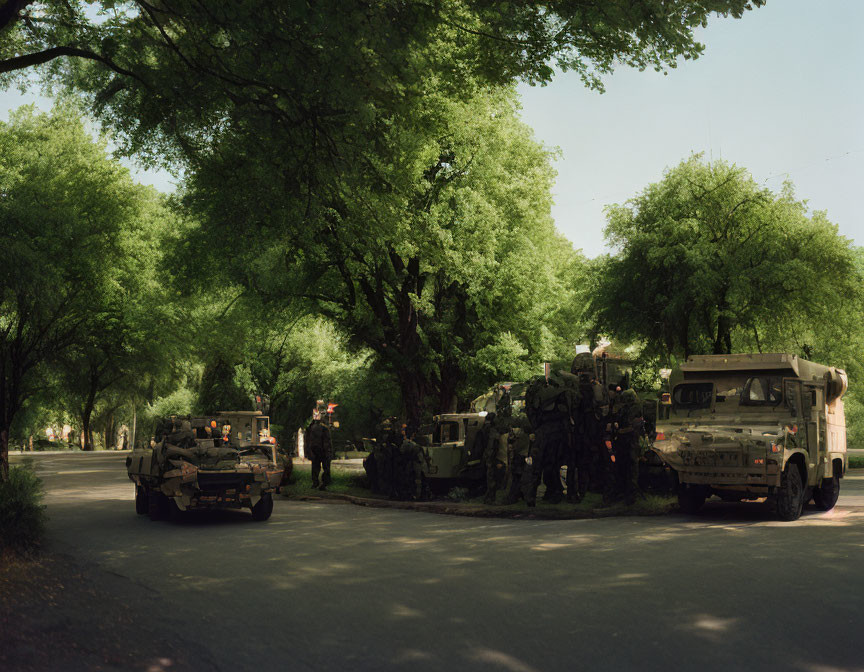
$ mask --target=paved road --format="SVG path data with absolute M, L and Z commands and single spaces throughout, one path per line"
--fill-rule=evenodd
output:
M 812 672 L 847 672 L 864 669 L 861 597 L 864 591 L 864 472 L 845 479 L 839 507 L 828 513 L 809 512 L 797 523 L 779 523 L 761 506 L 709 504 L 702 515 L 572 521 L 487 520 L 342 505 L 278 501 L 271 521 L 262 524 L 239 512 L 198 517 L 191 521 L 156 523 L 134 513 L 132 490 L 123 470 L 122 455 L 39 456 L 36 462 L 49 490 L 50 536 L 54 547 L 126 578 L 161 596 L 166 622 L 203 647 L 220 670 L 482 670 L 514 672 L 557 670 L 804 670 Z

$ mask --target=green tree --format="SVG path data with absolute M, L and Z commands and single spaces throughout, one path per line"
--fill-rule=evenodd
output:
M 62 108 L 51 114 L 37 114 L 28 106 L 12 114 L 11 122 L 0 125 L 0 311 L 0 473 L 6 474 L 9 432 L 16 414 L 40 384 L 39 366 L 55 361 L 75 344 L 93 309 L 95 299 L 111 281 L 105 259 L 117 254 L 119 233 L 138 212 L 138 192 L 126 170 L 106 156 L 104 143 L 94 142 L 86 133 L 79 118 Z
M 102 259 L 105 282 L 90 297 L 90 307 L 77 329 L 75 341 L 59 358 L 59 368 L 62 373 L 64 399 L 80 420 L 85 450 L 93 449 L 91 418 L 102 400 L 108 404 L 98 414 L 107 421 L 103 430 L 106 437 L 113 436 L 114 413 L 139 391 L 152 370 L 163 366 L 178 335 L 177 306 L 171 306 L 169 275 L 164 267 L 162 249 L 176 223 L 176 217 L 160 195 L 153 188 L 136 187 L 134 209 L 130 211 L 117 235 L 116 244 L 110 255 Z
M 791 345 L 791 334 L 799 334 L 797 351 L 803 354 L 806 334 L 847 319 L 861 294 L 861 277 L 851 245 L 821 211 L 808 216 L 806 203 L 796 200 L 790 183 L 777 195 L 759 186 L 745 170 L 721 161 L 706 163 L 698 154 L 667 171 L 662 182 L 651 185 L 625 205 L 608 207 L 606 237 L 617 252 L 603 261 L 595 277 L 590 304 L 598 329 L 624 340 L 645 340 L 649 353 L 685 356 L 700 352 L 729 353 L 737 343 L 749 343 L 761 352 L 767 343 Z
M 190 246 L 211 250 L 221 262 L 218 267 L 250 292 L 278 301 L 307 301 L 342 328 L 357 346 L 370 349 L 399 381 L 408 414 L 417 422 L 428 400 L 432 409 L 450 410 L 468 382 L 491 374 L 473 363 L 478 351 L 495 343 L 501 331 L 509 332 L 522 343 L 528 357 L 539 358 L 559 345 L 542 321 L 566 303 L 567 284 L 560 271 L 576 257 L 570 245 L 555 232 L 550 213 L 552 172 L 549 151 L 535 141 L 530 130 L 520 121 L 513 92 L 496 88 L 465 103 L 430 94 L 430 105 L 381 141 L 407 152 L 395 165 L 378 156 L 369 176 L 342 177 L 343 191 L 332 193 L 328 207 L 307 203 L 308 213 L 297 213 L 296 202 L 281 197 L 282 180 L 273 179 L 273 170 L 259 176 L 263 161 L 239 147 L 224 150 L 188 180 L 187 204 L 202 224 L 190 237 Z M 228 193 L 222 187 L 230 174 L 239 170 L 252 184 Z

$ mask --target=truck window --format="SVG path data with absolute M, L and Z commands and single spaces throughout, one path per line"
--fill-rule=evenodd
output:
M 782 378 L 778 376 L 756 376 L 748 379 L 742 391 L 740 404 L 754 406 L 775 406 L 781 403 L 783 397 L 782 392 Z
M 672 404 L 674 409 L 685 409 L 689 410 L 710 408 L 713 398 L 713 383 L 709 382 L 702 383 L 683 383 L 675 386 L 672 396 Z
M 434 442 L 437 443 L 452 442 L 459 441 L 460 437 L 459 426 L 459 422 L 449 421 L 444 421 L 438 423 L 435 429 Z

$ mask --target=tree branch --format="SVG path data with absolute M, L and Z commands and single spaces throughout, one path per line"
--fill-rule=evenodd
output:
M 0 6 L 0 31 L 11 25 L 20 18 L 20 13 L 22 9 L 33 2 L 33 0 L 8 0 Z
M 0 74 L 43 64 L 60 57 L 69 56 L 93 60 L 101 63 L 118 74 L 135 79 L 143 85 L 148 88 L 146 82 L 134 73 L 119 66 L 97 53 L 71 46 L 60 46 L 51 48 L 43 51 L 24 55 L 0 61 Z

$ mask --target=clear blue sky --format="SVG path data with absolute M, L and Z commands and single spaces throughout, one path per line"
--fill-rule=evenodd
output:
M 586 90 L 574 74 L 559 75 L 548 87 L 521 87 L 525 118 L 544 143 L 561 148 L 553 213 L 559 230 L 591 257 L 603 252 L 604 205 L 626 201 L 694 151 L 726 160 L 748 169 L 756 180 L 777 191 L 787 176 L 795 184 L 797 197 L 808 200 L 811 209 L 825 210 L 842 234 L 864 246 L 864 219 L 856 198 L 864 186 L 864 43 L 859 32 L 864 24 L 864 3 L 860 0 L 768 0 L 766 6 L 745 15 L 741 20 L 715 18 L 699 35 L 707 50 L 699 60 L 683 62 L 667 75 L 623 69 L 608 78 L 606 94 Z
M 525 118 L 545 144 L 561 148 L 553 214 L 559 229 L 590 257 L 603 252 L 604 205 L 625 201 L 650 183 L 661 179 L 663 171 L 697 151 L 747 167 L 757 181 L 777 190 L 786 176 L 794 182 L 798 197 L 807 199 L 812 209 L 826 210 L 843 234 L 864 246 L 864 220 L 854 198 L 864 184 L 864 42 L 858 34 L 864 22 L 864 0 L 768 0 L 768 4 L 739 20 L 714 18 L 699 38 L 707 46 L 703 58 L 682 63 L 667 75 L 622 69 L 609 78 L 605 95 L 586 90 L 573 74 L 559 74 L 548 87 L 521 86 Z M 0 117 L 6 118 L 8 110 L 31 100 L 48 109 L 50 100 L 0 91 Z M 137 171 L 138 180 L 168 191 L 174 179 L 166 174 Z

